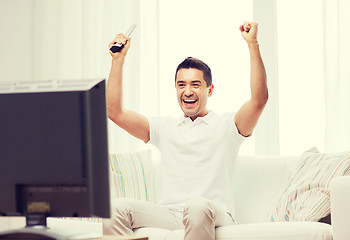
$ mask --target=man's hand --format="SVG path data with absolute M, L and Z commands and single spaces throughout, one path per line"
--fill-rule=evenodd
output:
M 256 43 L 257 41 L 257 37 L 258 27 L 257 29 L 258 24 L 253 22 L 244 22 L 244 24 L 239 27 L 240 30 L 243 37 L 247 42 L 248 44 L 251 43 Z
M 125 34 L 119 33 L 115 38 L 109 45 L 109 49 L 116 43 L 123 44 L 124 46 L 121 51 L 114 53 L 111 51 L 109 51 L 112 57 L 114 58 L 118 58 L 120 56 L 126 56 L 127 52 L 130 47 L 131 38 L 124 35 Z

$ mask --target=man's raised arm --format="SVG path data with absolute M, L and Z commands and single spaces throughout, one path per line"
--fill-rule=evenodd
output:
M 126 55 L 130 47 L 131 38 L 128 37 L 123 34 L 118 34 L 114 40 L 109 44 L 109 48 L 116 43 L 124 44 L 124 46 L 120 52 L 114 53 L 110 51 L 112 58 L 112 63 L 110 73 L 107 84 L 106 96 L 108 117 L 115 123 L 129 133 L 135 137 L 144 141 L 144 142 L 148 142 L 150 138 L 150 132 L 149 123 L 146 117 L 138 113 L 128 110 L 124 109 L 123 104 L 123 67 Z
M 240 26 L 240 30 L 244 39 L 245 39 L 248 45 L 250 55 L 251 69 L 251 78 L 250 82 L 251 92 L 251 99 L 244 103 L 235 116 L 235 123 L 240 134 L 244 136 L 249 136 L 253 131 L 257 123 L 259 118 L 263 111 L 268 99 L 268 95 L 267 80 L 265 69 L 260 53 L 259 46 L 257 39 L 257 33 L 258 29 L 256 23 L 246 23 Z

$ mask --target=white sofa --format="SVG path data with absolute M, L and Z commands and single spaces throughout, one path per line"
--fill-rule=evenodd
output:
M 290 173 L 292 168 L 298 159 L 298 156 L 271 156 L 267 157 L 247 156 L 239 156 L 237 160 L 235 176 L 235 190 L 236 221 L 238 224 L 230 226 L 221 227 L 216 229 L 216 239 L 237 240 L 241 240 L 245 239 L 254 240 L 262 239 L 267 240 L 287 240 L 291 239 L 300 240 L 310 240 L 333 239 L 333 229 L 331 225 L 325 223 L 313 222 L 294 222 L 272 223 L 267 220 L 268 213 L 286 181 Z M 159 240 L 163 239 L 172 240 L 183 239 L 184 234 L 183 230 L 170 231 L 162 229 L 152 228 L 143 228 L 135 230 L 135 235 L 146 235 L 150 237 L 150 240 Z M 24 226 L 24 218 L 0 218 L 0 230 L 5 230 Z M 98 235 L 102 235 L 101 222 L 84 222 L 74 221 L 75 228 L 91 232 L 92 229 Z M 153 173 L 155 194 L 156 198 L 160 196 L 159 187 L 160 172 L 159 161 L 155 161 L 154 169 L 156 174 Z M 72 220 L 51 219 L 47 224 L 54 228 L 68 226 L 72 226 Z M 336 230 L 340 232 L 349 231 L 343 227 L 338 227 Z M 343 222 L 344 216 L 340 216 L 338 222 Z M 347 189 L 350 185 L 350 181 L 347 179 Z M 343 240 L 341 237 L 335 240 Z
M 292 168 L 299 157 L 295 156 L 269 156 L 265 157 L 257 156 L 238 156 L 234 180 L 235 184 L 235 191 L 236 221 L 238 224 L 230 226 L 221 227 L 216 229 L 216 240 L 231 240 L 261 240 L 259 239 L 268 240 L 317 240 L 332 239 L 332 228 L 330 224 L 315 222 L 292 222 L 276 223 L 268 222 L 268 213 L 287 180 Z M 155 240 L 181 240 L 184 236 L 184 230 L 169 231 L 161 229 L 149 228 L 142 228 L 135 231 L 136 235 L 146 235 Z

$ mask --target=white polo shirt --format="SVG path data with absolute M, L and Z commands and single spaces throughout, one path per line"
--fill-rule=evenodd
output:
M 160 203 L 167 206 L 177 208 L 183 208 L 186 201 L 193 197 L 204 197 L 220 203 L 229 211 L 234 215 L 233 196 L 233 177 L 236 158 L 239 148 L 245 137 L 239 134 L 234 121 L 234 113 L 227 113 L 220 116 L 211 110 L 205 117 L 199 117 L 193 121 L 189 118 L 183 117 L 176 119 L 170 117 L 149 119 L 150 127 L 150 143 L 158 147 L 161 152 L 162 164 L 162 199 Z

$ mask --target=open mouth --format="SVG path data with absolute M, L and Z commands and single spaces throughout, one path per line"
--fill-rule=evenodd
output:
M 195 99 L 183 99 L 183 101 L 185 105 L 189 105 L 189 106 L 194 104 L 199 100 Z

